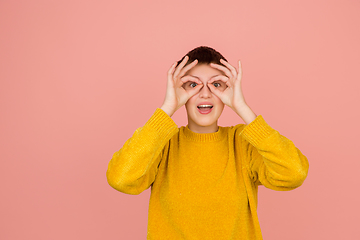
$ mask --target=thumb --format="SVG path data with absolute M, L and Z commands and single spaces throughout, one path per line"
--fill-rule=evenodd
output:
M 207 85 L 210 89 L 212 93 L 214 93 L 217 97 L 221 99 L 222 95 L 222 92 L 216 88 L 213 84 L 209 83 Z
M 189 98 L 190 98 L 199 92 L 200 90 L 203 86 L 202 84 L 199 84 L 192 89 L 188 90 L 188 92 Z

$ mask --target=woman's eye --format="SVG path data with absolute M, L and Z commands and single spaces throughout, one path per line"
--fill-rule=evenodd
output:
M 197 83 L 193 82 L 191 84 L 190 82 L 190 87 L 194 88 L 195 87 L 198 85 Z
M 220 91 L 224 91 L 227 87 L 227 86 L 224 82 L 220 81 L 217 81 L 212 83 L 215 88 Z

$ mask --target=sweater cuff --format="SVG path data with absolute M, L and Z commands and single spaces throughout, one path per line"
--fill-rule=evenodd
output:
M 170 118 L 170 116 L 165 113 L 162 109 L 158 108 L 157 108 L 155 112 L 147 122 L 146 125 L 150 126 L 153 129 L 161 136 L 159 137 L 166 139 L 170 139 L 173 135 L 179 131 L 177 126 L 174 121 Z
M 275 130 L 268 125 L 265 121 L 261 115 L 259 115 L 258 117 L 245 127 L 241 133 L 242 136 L 255 147 L 258 147 L 260 143 L 274 132 Z

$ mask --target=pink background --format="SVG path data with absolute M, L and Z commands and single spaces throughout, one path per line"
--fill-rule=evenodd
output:
M 138 127 L 142 126 L 165 98 L 166 72 L 172 63 L 197 46 L 206 45 L 219 50 L 234 66 L 240 58 L 243 65 L 243 89 L 247 102 L 256 113 L 263 115 L 269 124 L 294 142 L 310 161 L 309 176 L 301 188 L 288 192 L 277 192 L 260 187 L 259 192 L 259 214 L 264 240 L 285 239 L 360 239 L 359 224 L 359 126 L 360 2 L 355 0 L 251 1 L 158 1 L 87 1 L 83 0 L 59 1 L 4 1 L 0 2 L 0 150 L 1 156 L 0 239 L 146 239 L 149 190 L 137 196 L 126 195 L 112 189 L 107 183 L 105 174 L 109 160 Z M 234 125 L 243 121 L 227 108 L 220 120 L 220 125 Z M 178 125 L 186 125 L 186 115 L 183 107 L 173 117 Z

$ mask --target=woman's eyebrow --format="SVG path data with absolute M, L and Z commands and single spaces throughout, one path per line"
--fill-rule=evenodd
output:
M 188 75 L 195 78 L 196 78 L 200 80 L 200 78 L 196 76 L 192 75 Z M 211 79 L 215 77 L 219 76 L 220 75 L 215 75 L 211 77 L 209 78 Z

